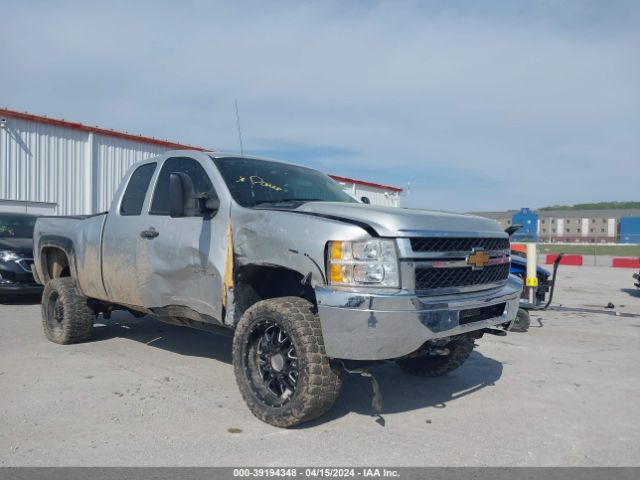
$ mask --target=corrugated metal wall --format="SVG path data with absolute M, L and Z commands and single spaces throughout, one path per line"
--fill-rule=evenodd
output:
M 108 210 L 115 192 L 126 172 L 133 164 L 169 150 L 167 146 L 121 138 L 116 136 L 28 119 L 8 116 L 0 129 L 0 210 L 8 210 L 14 201 L 26 202 L 23 207 L 28 210 L 44 202 L 59 215 L 90 214 Z M 346 181 L 344 189 L 356 198 L 367 196 L 372 204 L 399 207 L 400 198 L 397 192 Z
M 95 167 L 95 202 L 94 209 L 99 212 L 108 210 L 115 192 L 126 172 L 130 166 L 145 159 L 166 152 L 167 148 L 154 145 L 135 142 L 122 139 L 96 135 L 93 140 L 94 156 L 96 160 Z
M 105 136 L 58 126 L 54 126 L 38 122 L 8 117 L 5 125 L 0 130 L 0 200 L 55 203 L 57 215 L 89 214 L 108 209 L 114 192 L 129 166 L 144 159 L 167 151 L 166 147 Z
M 87 172 L 86 151 L 86 134 L 78 131 L 22 120 L 9 118 L 5 126 L 0 129 L 0 199 L 58 203 L 58 214 L 63 212 L 59 210 L 64 204 L 65 212 L 86 212 L 84 179 Z
M 351 182 L 339 181 L 340 184 L 344 186 L 345 191 L 358 200 L 363 196 L 369 198 L 371 204 L 375 205 L 396 207 L 400 207 L 400 198 L 398 192 L 395 192 L 359 184 L 356 184 Z

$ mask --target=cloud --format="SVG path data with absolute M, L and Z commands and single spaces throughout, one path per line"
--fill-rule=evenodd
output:
M 640 58 L 638 54 L 640 9 L 637 2 L 573 2 L 353 2 L 268 2 L 75 3 L 5 4 L 3 12 L 8 21 L 0 33 L 0 65 L 4 65 L 0 105 L 221 149 L 238 149 L 234 99 L 239 99 L 245 151 L 297 161 L 338 174 L 402 186 L 411 181 L 411 192 L 404 205 L 456 210 L 501 209 L 585 201 L 638 199 L 640 138 Z

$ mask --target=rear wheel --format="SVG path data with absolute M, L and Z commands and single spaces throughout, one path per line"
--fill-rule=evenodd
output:
M 324 346 L 319 319 L 314 306 L 306 300 L 296 297 L 286 297 L 258 302 L 247 310 L 238 323 L 233 340 L 233 360 L 235 376 L 242 395 L 252 413 L 261 420 L 278 427 L 290 427 L 314 419 L 330 409 L 338 395 L 341 384 L 340 372 L 325 354 Z
M 45 335 L 50 341 L 60 344 L 68 344 L 85 342 L 90 339 L 93 325 L 94 314 L 87 304 L 87 298 L 81 294 L 74 280 L 70 277 L 51 279 L 44 288 L 42 300 L 42 318 Z
M 444 355 L 426 355 L 418 357 L 401 359 L 396 361 L 400 368 L 406 372 L 415 375 L 425 377 L 433 377 L 442 376 L 453 370 L 459 368 L 469 357 L 474 347 L 474 339 L 460 338 L 451 341 L 442 348 L 448 350 L 448 354 Z

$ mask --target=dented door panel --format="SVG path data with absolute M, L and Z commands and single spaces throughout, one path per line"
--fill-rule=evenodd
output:
M 204 219 L 199 217 L 175 218 L 160 216 L 150 218 L 149 223 L 154 225 L 159 234 L 155 239 L 140 243 L 138 254 L 140 289 L 144 305 L 152 310 L 170 306 L 187 306 L 199 313 L 220 320 L 221 314 L 222 270 L 226 248 L 225 229 L 228 217 L 224 212 L 219 212 L 213 219 Z

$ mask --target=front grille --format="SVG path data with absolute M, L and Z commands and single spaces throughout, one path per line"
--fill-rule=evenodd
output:
M 423 268 L 417 267 L 415 271 L 415 287 L 416 291 L 423 291 L 437 289 L 472 286 L 476 285 L 491 284 L 506 280 L 509 274 L 510 266 L 507 262 L 506 264 L 495 265 L 489 266 L 479 270 L 474 270 L 470 267 L 436 268 Z
M 485 250 L 509 250 L 510 244 L 508 238 L 433 238 L 418 237 L 410 239 L 411 247 L 414 252 L 449 252 L 470 251 L 475 248 L 482 248 Z
M 503 314 L 507 303 L 502 303 L 495 305 L 473 309 L 463 310 L 459 312 L 459 324 L 462 325 L 470 323 L 498 317 Z

